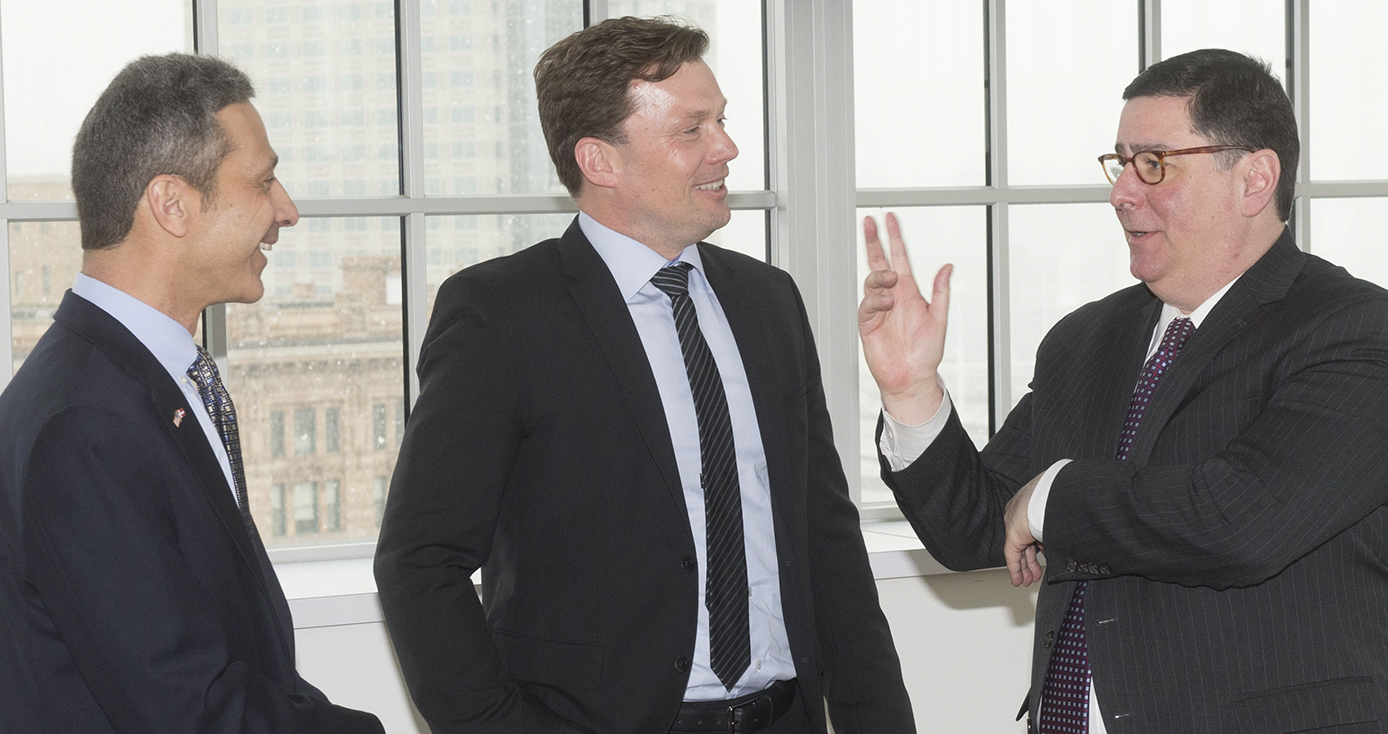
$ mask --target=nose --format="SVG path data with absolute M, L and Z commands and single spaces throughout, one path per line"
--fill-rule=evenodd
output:
M 275 188 L 272 193 L 275 207 L 275 222 L 281 227 L 292 227 L 299 221 L 299 211 L 289 195 L 280 182 L 276 180 L 274 184 Z
M 1110 203 L 1115 209 L 1130 208 L 1136 207 L 1142 199 L 1143 188 L 1147 185 L 1140 180 L 1131 162 L 1122 169 L 1117 180 L 1112 186 L 1109 199 Z
M 739 153 L 739 149 L 725 129 L 720 126 L 717 130 L 718 137 L 711 153 L 711 157 L 714 163 L 726 163 L 736 158 Z

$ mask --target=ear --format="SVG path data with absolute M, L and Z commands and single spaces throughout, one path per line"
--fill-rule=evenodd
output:
M 1256 216 L 1274 201 L 1281 172 L 1280 160 L 1275 152 L 1269 149 L 1262 149 L 1252 153 L 1243 163 L 1243 194 L 1241 202 L 1242 214 L 1246 217 Z
M 201 210 L 200 196 L 188 183 L 179 177 L 168 174 L 162 174 L 152 179 L 147 186 L 139 206 L 143 207 L 156 224 L 171 235 L 177 237 L 187 236 L 192 215 Z
M 579 167 L 588 182 L 601 188 L 614 188 L 619 182 L 619 174 L 621 157 L 619 151 L 611 144 L 593 137 L 584 137 L 575 144 L 574 154 Z

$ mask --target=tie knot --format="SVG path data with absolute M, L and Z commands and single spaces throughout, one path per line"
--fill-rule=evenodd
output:
M 689 263 L 681 262 L 670 266 L 662 267 L 651 277 L 650 282 L 673 299 L 678 296 L 687 295 L 689 274 L 692 267 Z
M 1167 359 L 1175 358 L 1195 329 L 1191 318 L 1176 318 L 1171 321 L 1164 333 L 1161 343 L 1158 348 L 1158 352 L 1164 353 Z
M 206 389 L 219 380 L 219 373 L 215 361 L 207 351 L 200 345 L 196 345 L 197 355 L 187 371 L 190 378 L 201 387 Z

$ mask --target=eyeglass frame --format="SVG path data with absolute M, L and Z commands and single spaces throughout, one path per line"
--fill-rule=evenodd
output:
M 1159 165 L 1159 174 L 1156 181 L 1147 181 L 1134 166 L 1135 173 L 1140 181 L 1145 184 L 1154 186 L 1164 181 L 1166 169 L 1165 160 L 1166 156 L 1214 153 L 1232 150 L 1241 150 L 1247 152 L 1252 152 L 1258 149 L 1247 146 L 1237 145 L 1214 145 L 1172 150 L 1147 150 L 1135 151 L 1132 156 L 1123 156 L 1117 153 L 1109 153 L 1098 156 L 1097 160 L 1111 184 L 1116 186 L 1117 180 L 1111 173 L 1107 161 L 1114 161 L 1119 163 L 1119 176 L 1124 168 L 1137 157 L 1143 154 L 1151 154 L 1157 158 Z

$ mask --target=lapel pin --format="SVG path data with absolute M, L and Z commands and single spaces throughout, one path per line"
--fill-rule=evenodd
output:
M 174 412 L 172 420 L 175 427 L 179 427 L 186 414 L 183 408 L 179 408 Z

